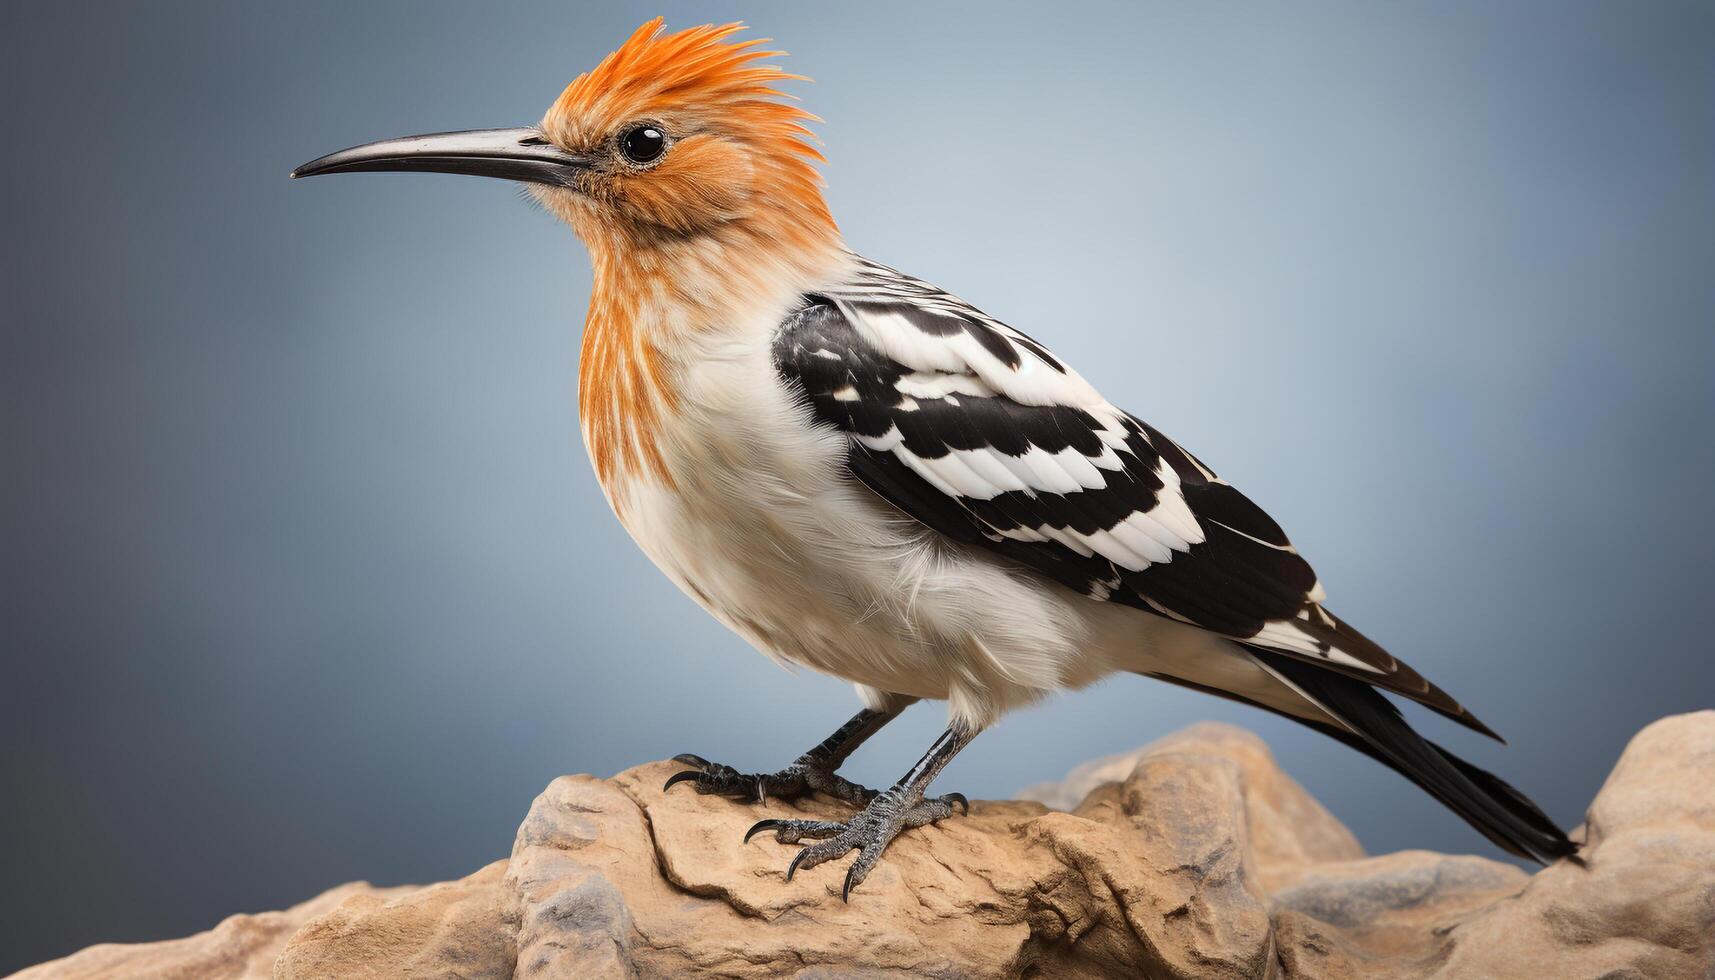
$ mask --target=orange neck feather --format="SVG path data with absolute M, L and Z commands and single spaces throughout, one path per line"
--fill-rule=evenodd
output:
M 665 379 L 661 351 L 639 321 L 639 306 L 646 285 L 634 278 L 636 270 L 616 270 L 611 255 L 597 255 L 592 247 L 595 273 L 590 306 L 586 319 L 579 366 L 579 412 L 587 448 L 602 486 L 612 491 L 620 477 L 634 477 L 644 472 L 670 487 L 672 482 L 657 442 L 661 413 L 673 410 L 672 387 Z M 616 507 L 621 506 L 618 496 L 612 497 Z
M 675 356 L 707 336 L 738 328 L 760 313 L 781 314 L 798 294 L 828 280 L 847 254 L 832 228 L 813 220 L 727 227 L 721 235 L 664 245 L 649 245 L 585 233 L 594 273 L 579 367 L 580 413 L 587 448 L 601 482 L 619 506 L 614 490 L 623 482 L 644 477 L 670 489 L 674 483 L 660 445 L 663 427 L 680 407 Z

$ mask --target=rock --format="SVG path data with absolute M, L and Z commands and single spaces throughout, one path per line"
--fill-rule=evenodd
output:
M 300 928 L 273 963 L 271 976 L 341 978 L 456 975 L 467 978 L 512 976 L 520 912 L 518 898 L 504 880 L 508 862 L 498 861 L 463 879 L 390 895 L 360 891 Z
M 607 779 L 562 776 L 535 799 L 507 858 L 458 881 L 409 890 L 346 886 L 282 913 L 232 917 L 212 931 L 169 943 L 97 947 L 23 973 L 23 977 L 262 977 L 394 977 L 942 976 L 1423 978 L 1428 977 L 1711 977 L 1715 968 L 1715 711 L 1658 721 L 1634 739 L 1589 811 L 1583 864 L 1563 861 L 1534 875 L 1485 858 L 1412 851 L 1367 858 L 1349 831 L 1277 767 L 1260 739 L 1229 726 L 1199 725 L 1138 750 L 1081 766 L 1060 783 L 1030 789 L 1022 802 L 975 802 L 969 816 L 906 834 L 847 905 L 839 899 L 839 863 L 783 879 L 792 848 L 761 837 L 741 847 L 740 836 L 761 814 L 831 816 L 847 812 L 830 800 L 756 806 L 659 788 L 676 764 L 652 763 Z
M 1183 753 L 1217 755 L 1239 766 L 1243 777 L 1246 815 L 1256 856 L 1265 871 L 1320 861 L 1334 861 L 1362 857 L 1364 852 L 1353 834 L 1297 783 L 1279 770 L 1265 743 L 1251 733 L 1229 725 L 1202 723 L 1169 735 L 1136 750 L 1087 762 L 1073 769 L 1063 781 L 1027 787 L 1019 797 L 1039 801 L 1054 809 L 1073 810 L 1102 785 L 1125 782 L 1143 757 Z
M 1529 972 L 1543 976 L 1666 977 L 1715 977 L 1715 710 L 1659 720 L 1635 736 L 1588 811 L 1586 867 L 1561 862 L 1536 874 L 1519 896 L 1461 924 L 1450 937 L 1452 953 L 1441 976 L 1499 976 Z
M 230 978 L 234 980 L 268 980 L 273 974 L 273 966 L 287 940 L 307 922 L 338 910 L 345 902 L 411 893 L 411 887 L 379 889 L 361 881 L 339 886 L 286 910 L 230 916 L 210 930 L 180 939 L 138 944 L 102 944 L 89 947 L 68 957 L 23 970 L 13 975 L 12 980 L 93 980 L 97 978 L 147 978 L 195 980 L 199 978 Z

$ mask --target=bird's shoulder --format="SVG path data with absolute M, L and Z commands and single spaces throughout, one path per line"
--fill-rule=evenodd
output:
M 979 379 L 998 394 L 1026 404 L 1088 404 L 1103 401 L 1095 389 L 1041 343 L 956 296 L 925 281 L 870 260 L 855 257 L 844 276 L 811 294 L 785 319 L 776 335 L 776 357 L 790 353 L 790 346 L 807 331 L 839 331 L 843 323 L 861 343 L 862 351 L 877 360 L 888 360 L 908 371 L 969 375 Z

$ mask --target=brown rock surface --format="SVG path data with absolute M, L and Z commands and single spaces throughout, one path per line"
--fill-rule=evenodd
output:
M 391 893 L 359 892 L 299 928 L 272 963 L 271 976 L 365 978 L 409 976 L 511 977 L 520 912 L 517 898 L 504 881 L 507 863 L 500 860 L 461 880 Z
M 29 968 L 13 975 L 12 980 L 95 980 L 99 978 L 131 978 L 138 980 L 193 980 L 197 978 L 230 978 L 234 980 L 267 980 L 272 976 L 274 963 L 287 940 L 305 923 L 336 910 L 347 901 L 411 893 L 412 887 L 378 889 L 364 882 L 343 884 L 286 910 L 228 916 L 213 929 L 180 939 L 138 944 L 100 944 L 83 949 L 71 956 Z
M 783 880 L 791 848 L 761 838 L 740 847 L 742 834 L 765 810 L 683 791 L 664 796 L 658 789 L 675 764 L 644 765 L 608 780 L 562 776 L 537 797 L 517 835 L 511 856 L 458 881 L 413 890 L 344 886 L 285 912 L 232 917 L 210 932 L 166 943 L 96 947 L 20 974 L 33 980 L 69 977 L 370 977 L 967 976 L 1696 978 L 1715 977 L 1715 711 L 1658 721 L 1635 738 L 1589 811 L 1584 866 L 1563 862 L 1532 875 L 1489 859 L 1414 851 L 1366 858 L 1348 830 L 1277 767 L 1260 739 L 1229 726 L 1199 725 L 1131 753 L 1080 766 L 1063 782 L 1026 791 L 1032 802 L 976 802 L 970 815 L 900 837 L 849 905 L 840 901 L 838 864 Z M 813 800 L 800 806 L 771 804 L 767 813 L 838 814 L 838 805 Z

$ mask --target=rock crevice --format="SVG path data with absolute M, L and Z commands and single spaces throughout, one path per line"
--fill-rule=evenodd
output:
M 1563 861 L 1534 875 L 1486 858 L 1415 851 L 1367 857 L 1349 831 L 1279 769 L 1260 739 L 1230 726 L 1199 725 L 1124 755 L 1092 762 L 1016 801 L 974 802 L 970 815 L 900 837 L 849 905 L 839 900 L 840 873 L 783 875 L 793 849 L 763 838 L 737 843 L 761 810 L 734 801 L 659 790 L 673 763 L 653 763 L 604 779 L 571 775 L 554 780 L 531 805 L 507 857 L 465 878 L 417 889 L 346 885 L 286 911 L 230 918 L 209 932 L 173 942 L 97 947 L 20 973 L 23 978 L 174 977 L 178 978 L 836 976 L 1049 977 L 1706 977 L 1715 972 L 1715 711 L 1658 721 L 1635 737 L 1589 811 L 1583 865 Z M 846 812 L 831 800 L 768 807 L 818 817 Z

